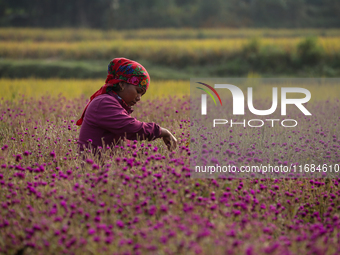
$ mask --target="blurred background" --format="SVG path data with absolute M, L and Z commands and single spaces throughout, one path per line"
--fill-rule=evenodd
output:
M 153 80 L 187 80 L 191 77 L 340 77 L 340 1 L 336 0 L 172 0 L 165 1 L 153 0 L 61 0 L 57 1 L 47 0 L 0 0 L 0 76 L 2 80 L 23 78 L 94 79 L 105 80 L 108 62 L 115 57 L 125 57 L 141 62 L 148 70 Z
M 21 0 L 0 0 L 1 26 L 36 27 L 54 28 L 65 27 L 81 27 L 101 29 L 129 29 L 152 28 L 165 28 L 172 27 L 176 28 L 189 27 L 197 28 L 238 27 L 305 28 L 315 27 L 322 28 L 332 28 L 340 26 L 339 12 L 340 4 L 338 0 L 213 0 L 209 1 L 201 0 L 170 0 L 166 1 L 154 0 L 145 0 L 141 1 L 133 0 L 61 0 L 57 1 L 47 0 L 33 0 L 29 1 Z

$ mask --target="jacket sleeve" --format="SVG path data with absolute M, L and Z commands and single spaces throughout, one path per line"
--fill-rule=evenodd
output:
M 148 123 L 139 121 L 135 118 L 130 116 L 125 109 L 121 106 L 119 102 L 114 99 L 106 97 L 104 97 L 99 100 L 97 105 L 92 113 L 97 116 L 88 116 L 96 122 L 95 124 L 104 129 L 116 135 L 121 137 L 125 137 L 130 140 L 144 140 L 146 139 L 150 141 L 160 137 L 161 133 L 161 129 L 159 125 L 155 123 Z

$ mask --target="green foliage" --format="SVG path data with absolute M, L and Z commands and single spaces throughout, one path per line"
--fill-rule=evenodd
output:
M 340 77 L 339 67 L 340 63 L 340 56 L 333 60 L 311 66 L 299 66 L 291 56 L 282 53 L 280 50 L 273 48 L 268 49 L 267 51 L 263 48 L 259 54 L 257 59 L 250 60 L 245 58 L 241 55 L 235 55 L 229 59 L 218 63 L 195 65 L 188 65 L 182 68 L 157 64 L 144 60 L 140 61 L 146 66 L 152 80 L 159 79 L 166 80 L 171 79 L 176 80 L 189 79 L 193 77 L 242 77 L 254 72 L 259 74 L 263 77 L 284 76 L 292 77 L 296 76 L 301 77 Z M 45 60 L 2 60 L 0 63 L 0 77 L 7 78 L 26 78 L 30 77 L 43 78 L 51 78 L 55 77 L 62 78 L 74 78 L 78 79 L 93 78 L 99 78 L 104 80 L 106 76 L 106 69 L 107 63 L 92 61 L 56 61 L 48 64 Z
M 0 0 L 0 26 L 33 27 L 82 27 L 108 29 L 162 28 L 169 27 L 245 27 L 284 27 L 288 28 L 295 27 L 340 27 L 339 11 L 340 5 L 338 0 L 315 1 L 297 0 L 231 0 L 227 1 L 219 0 L 185 0 L 181 1 L 175 0 L 164 1 L 154 0 L 146 0 L 142 1 L 136 0 L 61 0 L 57 1 L 49 0 L 40 1 L 38 0 L 26 1 Z
M 258 54 L 259 51 L 261 46 L 260 41 L 258 38 L 254 38 L 250 40 L 248 44 L 247 44 L 243 47 L 243 51 L 245 55 L 250 56 Z
M 299 63 L 303 65 L 314 65 L 320 62 L 321 61 L 324 54 L 323 50 L 317 43 L 317 38 L 313 37 L 308 37 L 303 41 L 298 44 L 297 49 L 297 54 L 299 59 Z
M 30 77 L 49 78 L 53 77 L 64 78 L 95 78 L 102 77 L 102 78 L 106 76 L 106 68 L 107 64 L 105 64 L 98 62 L 87 63 L 85 62 L 73 62 L 63 61 L 51 62 L 43 60 L 39 61 L 30 60 L 26 61 L 17 61 L 5 60 L 0 62 L 0 77 L 15 78 L 25 78 Z

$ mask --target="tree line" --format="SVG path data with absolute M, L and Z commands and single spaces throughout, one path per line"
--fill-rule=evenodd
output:
M 44 27 L 48 28 L 59 27 L 74 27 L 108 29 L 124 29 L 182 27 L 202 28 L 219 27 L 258 27 L 281 28 L 302 28 L 306 27 L 325 28 L 335 28 L 340 27 L 340 0 L 208 0 L 168 0 L 164 1 L 154 0 L 37 0 L 0 0 L 0 27 Z

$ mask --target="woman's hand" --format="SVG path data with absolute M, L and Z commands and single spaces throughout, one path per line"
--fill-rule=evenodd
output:
M 170 151 L 174 150 L 177 146 L 177 139 L 172 135 L 170 131 L 164 128 L 161 128 L 161 136 L 163 140 L 169 151 Z

